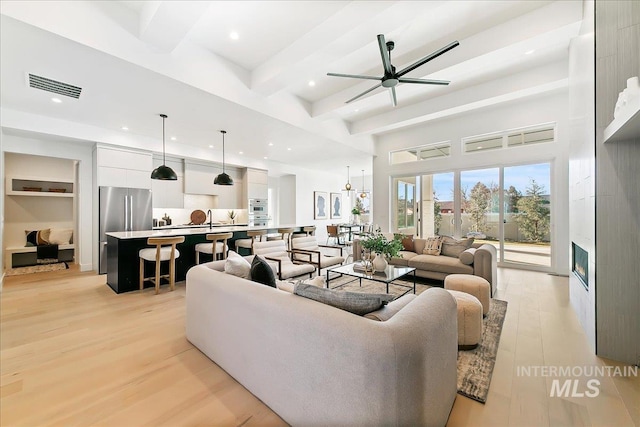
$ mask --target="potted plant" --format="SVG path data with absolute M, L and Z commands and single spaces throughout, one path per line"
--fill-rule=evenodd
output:
M 402 248 L 402 243 L 400 238 L 396 237 L 389 241 L 378 229 L 373 235 L 361 241 L 361 244 L 363 248 L 373 253 L 376 253 L 376 257 L 373 261 L 374 269 L 378 271 L 384 270 L 388 264 L 387 260 L 399 256 L 399 253 Z
M 235 219 L 237 215 L 234 210 L 230 210 L 232 211 L 228 211 L 228 216 L 230 219 L 232 224 L 235 224 Z

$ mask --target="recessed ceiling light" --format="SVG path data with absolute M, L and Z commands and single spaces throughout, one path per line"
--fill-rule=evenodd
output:
M 130 130 L 129 129 L 127 126 L 123 126 L 122 125 L 121 130 L 126 131 Z
M 353 111 L 358 112 L 359 112 L 359 109 L 357 108 Z
M 55 103 L 62 103 L 62 100 L 58 98 L 54 97 L 50 99 L 52 100 L 51 101 Z
M 293 150 L 289 147 L 289 148 L 286 149 L 289 151 Z
M 230 33 L 229 36 L 232 40 L 238 40 L 239 38 L 239 34 L 236 32 L 234 31 Z
M 479 146 L 475 149 L 481 149 L 484 147 L 481 146 Z
M 265 159 L 265 160 L 269 158 L 266 156 L 264 156 L 263 159 Z
M 169 138 L 173 141 L 176 141 L 178 139 L 174 136 L 173 136 Z
M 214 148 L 214 146 L 213 145 L 209 145 L 209 148 Z
M 316 85 L 315 81 L 311 80 L 308 83 L 309 86 L 314 87 Z
M 243 153 L 243 151 L 241 151 L 238 153 L 242 155 Z
M 535 52 L 535 49 L 531 49 L 533 50 L 530 50 L 524 53 L 527 55 L 529 55 Z
M 274 144 L 270 142 L 271 143 L 268 143 L 269 146 L 273 146 Z

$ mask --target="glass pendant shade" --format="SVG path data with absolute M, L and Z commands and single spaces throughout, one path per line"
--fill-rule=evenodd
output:
M 162 135 L 163 145 L 163 164 L 157 168 L 152 171 L 151 175 L 151 179 L 160 180 L 177 180 L 177 175 L 170 167 L 166 166 L 165 151 L 165 120 L 168 116 L 165 114 L 159 114 L 162 119 Z
M 229 175 L 225 173 L 225 136 L 226 132 L 225 130 L 221 130 L 222 135 L 223 139 L 223 172 L 215 177 L 214 182 L 215 185 L 234 185 L 233 180 Z
M 351 189 L 350 179 L 349 172 L 349 166 L 347 166 L 348 173 L 348 177 L 347 182 L 345 185 L 345 189 L 346 191 L 350 191 Z
M 364 178 L 364 170 L 362 170 L 362 191 L 360 195 L 360 198 L 364 198 L 363 199 L 367 197 L 367 195 L 365 191 Z

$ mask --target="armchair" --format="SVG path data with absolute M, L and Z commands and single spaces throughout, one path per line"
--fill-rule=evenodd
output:
M 254 242 L 253 249 L 255 255 L 259 255 L 268 260 L 278 263 L 277 269 L 279 278 L 281 280 L 307 274 L 311 277 L 316 268 L 312 264 L 298 263 L 293 261 L 291 251 L 287 250 L 286 243 L 283 239 L 261 242 Z
M 324 268 L 344 263 L 345 258 L 343 256 L 343 248 L 341 247 L 322 245 L 318 245 L 316 238 L 312 236 L 307 237 L 300 237 L 292 240 L 292 255 L 294 260 L 296 260 L 316 266 L 319 275 L 322 268 Z M 340 251 L 340 256 L 331 256 L 322 253 L 320 249 L 322 247 Z

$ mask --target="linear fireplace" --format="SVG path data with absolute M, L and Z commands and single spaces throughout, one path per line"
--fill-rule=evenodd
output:
M 586 251 L 574 242 L 572 242 L 572 270 L 575 275 L 579 278 L 583 285 L 587 291 L 589 288 L 589 283 L 588 264 L 589 266 L 588 252 Z

